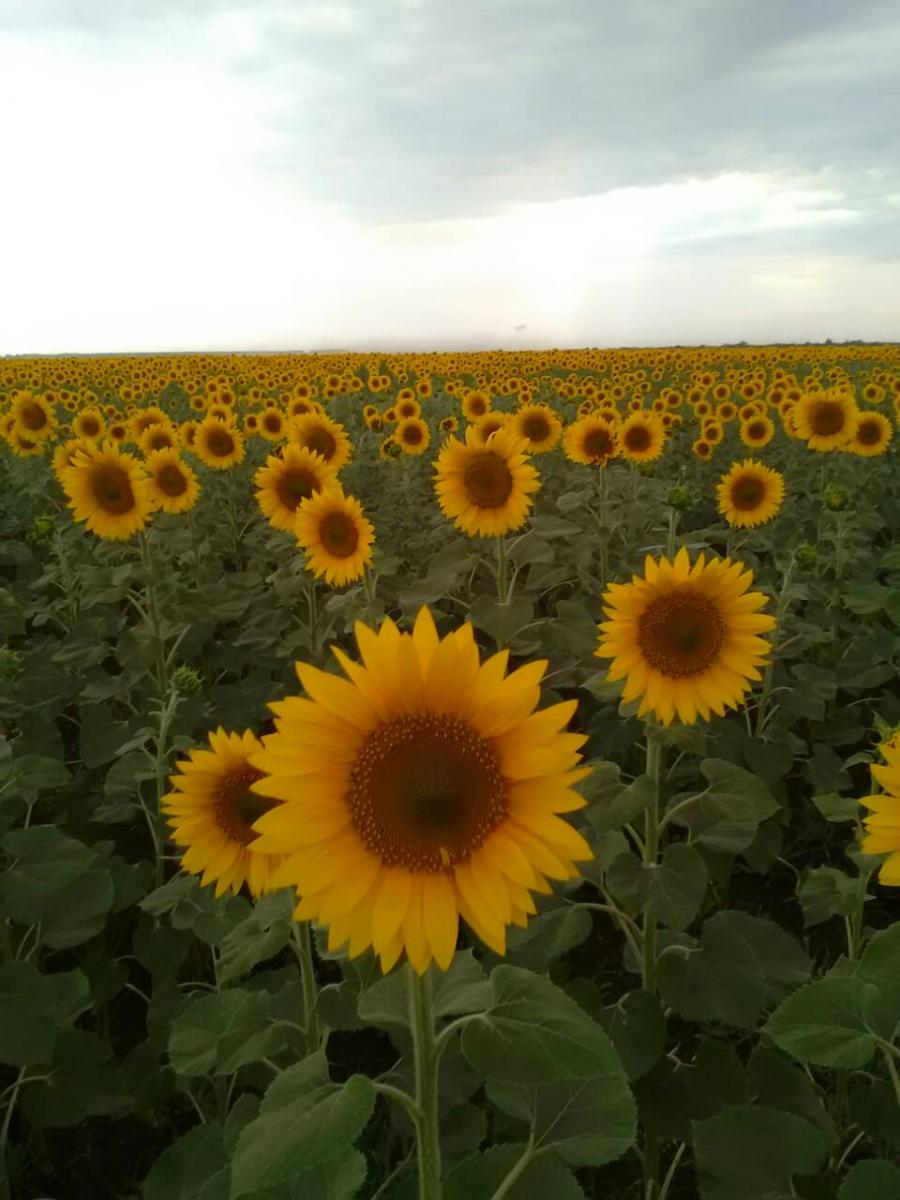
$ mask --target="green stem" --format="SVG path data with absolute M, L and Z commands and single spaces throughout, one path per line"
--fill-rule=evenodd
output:
M 441 1200 L 441 1159 L 438 1118 L 438 1064 L 435 1049 L 435 1039 L 430 972 L 420 975 L 407 962 L 406 969 L 415 1065 L 416 1104 L 419 1114 L 416 1131 L 419 1178 L 419 1200 Z
M 679 515 L 678 511 L 672 506 L 669 510 L 667 537 L 666 557 L 672 560 L 675 556 Z
M 156 656 L 156 670 L 155 681 L 159 697 L 164 700 L 167 691 L 166 682 L 167 676 L 165 643 L 163 638 L 162 625 L 153 564 L 147 535 L 141 529 L 138 536 L 147 602 L 147 607 Z
M 652 793 L 645 811 L 645 823 L 643 861 L 646 867 L 656 866 L 659 845 L 660 829 L 659 813 L 660 787 L 662 768 L 663 747 L 653 724 L 648 722 L 646 735 L 647 773 L 653 784 Z M 656 934 L 656 920 L 644 914 L 643 948 L 643 987 L 653 993 L 655 984 Z
M 308 1055 L 319 1050 L 320 1034 L 317 1010 L 317 989 L 311 937 L 309 922 L 300 921 L 292 923 L 292 934 L 295 951 L 300 967 L 304 1014 L 303 1023 L 306 1033 Z
M 533 1129 L 523 1152 L 492 1195 L 491 1200 L 504 1200 L 508 1195 L 515 1184 L 530 1164 L 534 1156 L 533 1140 L 534 1136 Z
M 498 537 L 495 539 L 496 545 L 496 563 L 497 597 L 500 604 L 505 605 L 509 602 L 507 580 L 507 551 L 505 537 Z
M 314 655 L 318 653 L 318 610 L 316 584 L 315 579 L 311 577 L 306 589 L 308 605 L 308 624 L 311 648 Z
M 776 657 L 779 645 L 783 621 L 790 599 L 790 587 L 796 562 L 792 558 L 784 576 L 776 605 L 775 628 L 772 635 L 771 652 L 764 674 L 763 683 L 756 715 L 755 731 L 756 737 L 760 737 L 765 727 L 768 705 L 771 695 L 773 685 Z
M 898 1105 L 900 1105 L 900 1077 L 893 1055 L 882 1047 L 882 1053 L 888 1068 Z
M 608 518 L 608 477 L 606 467 L 602 466 L 600 470 L 599 523 L 598 529 L 600 545 L 600 590 L 605 590 L 609 577 L 609 536 L 610 532 Z
M 155 764 L 156 800 L 155 824 L 157 832 L 153 839 L 156 858 L 155 869 L 155 887 L 160 887 L 163 882 L 163 853 L 165 842 L 162 803 L 167 789 L 168 737 L 170 725 L 180 701 L 179 695 L 173 691 L 166 697 L 165 704 L 161 707 L 157 734 Z
M 363 583 L 365 591 L 367 604 L 368 607 L 373 607 L 376 601 L 376 593 L 375 580 L 372 571 L 367 565 L 363 572 Z

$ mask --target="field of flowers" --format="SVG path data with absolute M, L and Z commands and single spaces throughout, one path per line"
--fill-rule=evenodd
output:
M 154 356 L 0 360 L 0 1198 L 4 1200 L 569 1200 L 620 1197 L 636 1200 L 900 1200 L 900 515 L 895 432 L 900 416 L 900 353 L 895 345 L 521 353 Z

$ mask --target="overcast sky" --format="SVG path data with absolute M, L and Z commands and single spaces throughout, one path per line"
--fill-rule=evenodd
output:
M 617 345 L 900 337 L 900 2 L 894 0 L 278 0 L 0 0 L 0 353 L 204 349 L 426 348 Z

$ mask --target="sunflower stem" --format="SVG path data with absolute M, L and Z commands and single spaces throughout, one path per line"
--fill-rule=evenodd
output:
M 599 516 L 598 529 L 600 548 L 600 591 L 605 590 L 609 576 L 609 536 L 610 532 L 608 518 L 608 477 L 605 465 L 600 468 Z
M 315 578 L 310 577 L 306 590 L 308 605 L 308 628 L 312 655 L 317 655 L 319 650 L 318 637 L 318 610 L 316 586 Z
M 790 599 L 790 587 L 796 562 L 792 557 L 784 576 L 776 605 L 775 620 L 775 627 L 772 634 L 771 653 L 764 672 L 762 688 L 756 714 L 755 733 L 759 738 L 765 727 L 768 706 L 772 691 L 776 661 L 783 621 Z
M 438 1057 L 436 1053 L 430 971 L 420 975 L 408 962 L 406 966 L 411 1025 L 413 1039 L 416 1091 L 415 1103 L 419 1113 L 416 1129 L 420 1200 L 441 1200 L 441 1157 L 438 1120 Z
M 652 792 L 645 811 L 645 823 L 643 861 L 646 867 L 656 866 L 660 836 L 659 805 L 660 784 L 662 773 L 663 746 L 654 724 L 648 721 L 646 736 L 646 772 L 652 783 Z M 651 992 L 655 990 L 656 920 L 645 914 L 644 918 L 642 975 L 644 989 Z
M 496 571 L 498 604 L 507 605 L 509 601 L 507 574 L 507 550 L 505 538 L 501 536 L 496 538 Z
M 160 700 L 164 702 L 167 692 L 166 650 L 163 634 L 154 570 L 148 537 L 143 530 L 138 530 L 138 537 L 150 625 L 156 654 L 156 670 L 155 681 Z
M 370 567 L 364 566 L 362 578 L 368 608 L 372 609 L 376 601 L 376 585 L 374 575 Z
M 307 1054 L 315 1053 L 319 1049 L 320 1035 L 317 1011 L 317 988 L 309 921 L 297 921 L 292 924 L 292 938 L 300 969 L 304 1013 L 303 1024 L 306 1034 Z
M 672 561 L 675 557 L 679 516 L 678 512 L 673 506 L 669 510 L 666 556 Z

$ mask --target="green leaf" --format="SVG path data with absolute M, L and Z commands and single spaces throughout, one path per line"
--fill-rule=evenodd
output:
M 443 1182 L 443 1200 L 473 1200 L 492 1196 L 519 1160 L 525 1147 L 521 1145 L 500 1145 L 464 1160 L 449 1171 Z M 504 1200 L 583 1200 L 584 1194 L 573 1174 L 558 1160 L 549 1155 L 533 1159 L 504 1196 Z
M 508 934 L 507 949 L 509 959 L 517 965 L 539 972 L 546 971 L 570 950 L 584 942 L 592 932 L 593 922 L 589 911 L 570 905 L 566 905 L 541 914 L 530 920 L 525 929 L 511 927 Z
M 806 1120 L 820 1130 L 830 1148 L 836 1143 L 836 1130 L 823 1101 L 823 1094 L 807 1072 L 774 1047 L 764 1042 L 757 1044 L 747 1065 L 757 1104 L 791 1113 Z
M 31 826 L 10 832 L 3 840 L 4 848 L 14 861 L 0 879 L 0 902 L 7 917 L 22 924 L 42 924 L 41 941 L 52 949 L 66 949 L 80 944 L 102 929 L 114 897 L 113 881 L 107 865 L 91 848 L 60 833 L 54 826 Z
M 511 602 L 505 604 L 486 594 L 481 594 L 474 599 L 471 605 L 470 616 L 473 625 L 489 634 L 499 646 L 506 646 L 517 632 L 532 620 L 534 609 L 532 602 L 522 594 L 515 595 Z
M 806 872 L 798 888 L 798 897 L 804 916 L 804 927 L 808 928 L 821 923 L 836 915 L 849 915 L 856 907 L 860 881 L 834 867 L 817 867 Z
M 679 931 L 686 929 L 699 910 L 705 896 L 708 879 L 705 863 L 699 853 L 686 843 L 673 843 L 666 848 L 659 863 L 645 864 L 631 852 L 617 858 L 607 871 L 607 886 L 614 896 L 632 913 L 642 912 L 661 923 Z
M 127 741 L 130 732 L 127 723 L 111 720 L 109 709 L 99 706 L 89 707 L 83 718 L 79 736 L 79 748 L 82 760 L 87 767 L 92 770 L 109 762 L 115 757 L 120 747 Z
M 736 853 L 748 847 L 753 841 L 759 824 L 779 811 L 779 806 L 766 785 L 755 775 L 724 759 L 705 759 L 701 764 L 701 770 L 709 785 L 706 791 L 691 798 L 675 797 L 670 807 L 674 809 L 676 804 L 685 804 L 672 815 L 672 822 L 689 830 L 692 839 L 713 850 Z
M 600 1011 L 599 1018 L 610 1037 L 630 1080 L 634 1081 L 647 1073 L 659 1059 L 665 1044 L 666 1027 L 664 1013 L 657 997 L 647 990 L 639 989 L 625 994 L 615 1004 Z
M 872 615 L 881 611 L 891 593 L 891 589 L 880 584 L 874 583 L 855 584 L 841 589 L 841 599 L 845 607 L 852 613 L 859 615 Z
M 281 1073 L 271 1085 L 262 1102 L 259 1116 L 242 1129 L 233 1158 L 230 1200 L 256 1195 L 268 1187 L 291 1184 L 312 1173 L 335 1174 L 352 1154 L 353 1143 L 368 1122 L 374 1106 L 375 1091 L 370 1079 L 356 1074 L 340 1086 L 329 1081 L 324 1054 L 317 1053 Z M 291 1194 L 311 1196 L 320 1192 L 295 1190 Z
M 884 1159 L 870 1159 L 856 1162 L 846 1176 L 838 1192 L 838 1200 L 900 1200 L 900 1167 Z
M 291 932 L 292 914 L 295 902 L 291 892 L 283 890 L 268 895 L 258 902 L 252 914 L 229 931 L 220 943 L 220 953 L 218 975 L 220 982 L 226 982 L 247 973 L 260 963 L 279 953 L 289 941 Z
M 50 1061 L 57 1032 L 58 995 L 48 977 L 44 976 L 30 963 L 19 961 L 0 966 L 0 1061 L 14 1066 L 21 1066 Z
M 588 1078 L 611 1069 L 609 1064 L 615 1061 L 615 1053 L 607 1035 L 563 992 L 548 980 L 521 968 L 501 964 L 491 973 L 493 1000 L 488 1010 L 466 1025 L 462 1033 L 462 1051 L 469 1063 L 489 1079 L 532 1084 L 570 1078 Z
M 242 1066 L 277 1052 L 286 1043 L 284 1027 L 272 1024 L 270 1010 L 271 998 L 268 993 L 233 989 L 218 993 L 192 997 L 187 1007 L 173 1023 L 169 1043 L 169 1055 L 173 1069 L 181 1075 L 230 1074 Z
M 360 994 L 358 1002 L 358 1011 L 362 1022 L 380 1027 L 401 1026 L 406 1028 L 409 1024 L 409 1003 L 404 971 L 396 971 L 378 980 Z
M 58 1034 L 48 1066 L 51 1077 L 47 1084 L 36 1084 L 23 1090 L 20 1101 L 23 1114 L 32 1125 L 44 1127 L 71 1127 L 79 1124 L 88 1116 L 108 1115 L 125 1111 L 130 1103 L 126 1078 L 123 1069 L 114 1062 L 112 1047 L 95 1034 L 75 1029 L 63 1029 Z
M 716 914 L 704 923 L 699 947 L 695 949 L 674 948 L 659 957 L 657 971 L 661 996 L 680 1016 L 697 1021 L 717 1020 L 738 1027 L 753 1028 L 764 1007 L 776 1004 L 785 994 L 808 978 L 811 962 L 802 947 L 784 930 L 770 922 L 739 912 L 726 910 Z
M 51 987 L 55 998 L 55 1014 L 58 1024 L 64 1025 L 75 1021 L 79 1015 L 91 1008 L 93 1002 L 89 980 L 82 970 L 76 968 L 65 972 L 58 972 L 44 977 Z
M 493 993 L 489 982 L 485 977 L 483 969 L 471 950 L 456 953 L 448 972 L 433 972 L 432 1010 L 436 1019 L 483 1011 L 490 1004 Z
M 848 1069 L 861 1068 L 871 1061 L 875 1051 L 875 1044 L 867 1023 L 873 1000 L 877 995 L 877 989 L 856 976 L 829 977 L 807 984 L 785 1000 L 768 1020 L 764 1030 L 776 1045 L 802 1062 Z
M 31 791 L 48 791 L 64 786 L 70 780 L 70 774 L 63 761 L 49 756 L 30 754 L 17 758 L 14 763 L 17 778 L 21 786 Z
M 812 802 L 816 808 L 827 821 L 837 823 L 856 820 L 860 813 L 860 806 L 858 801 L 852 797 L 842 796 L 835 793 L 827 793 L 812 796 Z
M 636 1108 L 620 1063 L 611 1060 L 609 1072 L 590 1080 L 574 1080 L 533 1087 L 496 1082 L 489 1083 L 487 1091 L 492 1103 L 506 1113 L 525 1122 L 532 1128 L 535 1151 L 552 1150 L 571 1166 L 599 1166 L 619 1158 L 634 1142 L 636 1134 Z
M 747 1073 L 735 1049 L 727 1043 L 713 1038 L 702 1038 L 696 1047 L 692 1066 L 687 1074 L 687 1093 L 691 1116 L 695 1118 L 707 1118 L 737 1105 L 749 1103 L 752 1097 L 752 1091 Z
M 826 1150 L 822 1135 L 806 1121 L 791 1114 L 759 1106 L 742 1105 L 693 1124 L 694 1135 L 693 1142 L 700 1200 L 776 1200 L 796 1194 L 792 1182 L 795 1175 L 811 1175 L 819 1171 L 824 1161 Z
M 632 783 L 622 789 L 618 787 L 618 768 L 611 764 L 600 764 L 582 786 L 582 791 L 591 798 L 586 788 L 590 787 L 594 796 L 600 795 L 585 811 L 585 815 L 590 824 L 599 832 L 617 830 L 634 821 L 646 808 L 655 795 L 656 786 L 653 780 L 646 774 L 638 776 Z
M 223 1131 L 218 1125 L 207 1123 L 194 1127 L 165 1149 L 153 1165 L 142 1186 L 142 1200 L 199 1200 L 209 1178 L 229 1164 L 229 1158 L 224 1145 Z

